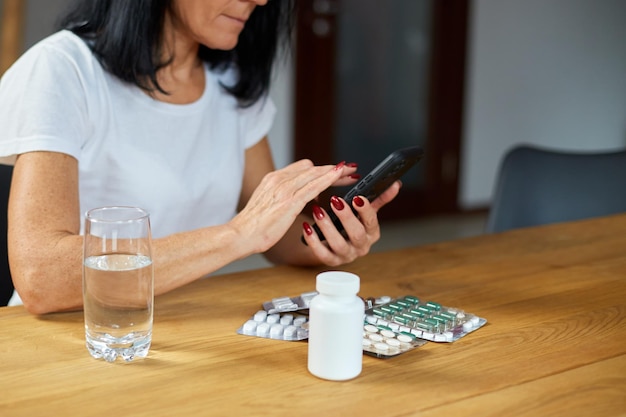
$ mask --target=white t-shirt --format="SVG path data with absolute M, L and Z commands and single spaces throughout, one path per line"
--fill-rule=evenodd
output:
M 40 42 L 25 53 L 0 79 L 0 163 L 13 164 L 16 155 L 32 151 L 53 151 L 68 154 L 77 159 L 79 164 L 80 214 L 91 208 L 108 205 L 125 205 L 142 207 L 150 213 L 153 236 L 159 237 L 174 233 L 227 222 L 235 215 L 242 184 L 245 150 L 255 144 L 268 133 L 275 115 L 275 106 L 269 98 L 260 100 L 249 108 L 238 108 L 236 99 L 225 91 L 219 82 L 228 83 L 233 74 L 229 72 L 220 74 L 207 70 L 205 91 L 200 99 L 191 104 L 175 105 L 154 100 L 138 87 L 123 82 L 103 69 L 84 41 L 69 31 L 61 31 Z

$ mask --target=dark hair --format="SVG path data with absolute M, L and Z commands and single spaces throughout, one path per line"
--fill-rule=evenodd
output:
M 169 63 L 161 61 L 161 44 L 166 13 L 171 10 L 173 0 L 78 0 L 59 21 L 59 29 L 68 29 L 85 40 L 105 69 L 123 80 L 134 84 L 149 91 L 156 89 L 164 93 L 157 81 L 156 72 Z M 272 66 L 281 46 L 288 50 L 295 6 L 294 0 L 269 0 L 267 4 L 255 8 L 240 36 L 235 48 L 229 51 L 215 50 L 201 45 L 198 56 L 213 69 L 222 70 L 234 66 L 239 77 L 233 85 L 222 85 L 226 90 L 236 98 L 242 107 L 249 106 L 268 93 L 272 72 Z

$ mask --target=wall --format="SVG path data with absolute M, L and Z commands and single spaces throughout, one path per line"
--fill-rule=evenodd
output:
M 576 150 L 608 150 L 626 146 L 626 1 L 619 0 L 474 0 L 470 39 L 470 57 L 468 73 L 465 130 L 463 142 L 460 201 L 464 208 L 482 207 L 489 202 L 499 161 L 505 151 L 517 143 L 530 143 L 552 148 Z
M 473 10 L 470 19 L 469 55 L 467 82 L 466 113 L 463 142 L 459 199 L 462 207 L 468 209 L 483 207 L 489 203 L 499 161 L 506 150 L 518 143 L 532 143 L 554 148 L 584 150 L 607 150 L 626 146 L 626 14 L 626 0 L 473 0 Z M 276 165 L 280 168 L 293 160 L 293 61 L 287 58 L 276 71 L 271 95 L 279 108 L 276 122 L 269 135 Z M 29 44 L 49 33 L 57 11 L 68 4 L 70 0 L 28 0 L 28 18 L 26 24 L 26 40 Z

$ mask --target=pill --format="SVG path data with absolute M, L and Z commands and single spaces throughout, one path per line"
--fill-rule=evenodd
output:
M 415 305 L 419 303 L 419 299 L 417 297 L 411 296 L 406 296 L 405 295 L 404 300 L 410 303 Z
M 254 334 L 256 330 L 257 324 L 257 322 L 253 320 L 248 320 L 243 326 L 243 330 L 244 334 Z
M 284 326 L 279 323 L 276 323 L 271 325 L 270 330 L 270 338 L 275 339 L 282 339 L 283 336 Z
M 381 330 L 380 333 L 383 337 L 388 338 L 393 338 L 395 337 L 395 333 L 393 331 L 387 330 Z
M 288 325 L 290 326 L 285 327 L 284 331 L 283 336 L 285 339 L 294 339 L 297 335 L 297 331 L 298 327 L 293 325 Z
M 254 321 L 260 322 L 264 322 L 265 321 L 268 314 L 265 310 L 259 310 L 254 316 Z
M 266 319 L 266 322 L 270 324 L 272 324 L 277 323 L 280 319 L 280 314 L 276 313 L 274 314 L 269 314 Z
M 375 316 L 369 315 L 367 317 L 366 315 L 365 321 L 370 324 L 376 324 L 378 320 Z
M 386 342 L 389 346 L 395 347 L 399 347 L 401 342 L 396 339 L 387 339 Z
M 378 332 L 378 328 L 376 326 L 369 324 L 367 325 L 365 325 L 364 328 L 365 331 L 373 333 L 377 333 Z
M 368 339 L 366 339 L 364 338 L 362 342 L 362 346 L 366 348 L 371 346 L 372 345 L 372 341 Z
M 408 343 L 412 342 L 415 338 L 415 336 L 414 335 L 400 334 L 396 336 L 399 341 L 404 343 Z
M 382 296 L 380 297 L 375 299 L 375 303 L 378 304 L 383 304 L 388 303 L 391 301 L 391 297 L 389 296 Z
M 403 308 L 407 308 L 411 306 L 412 304 L 409 302 L 405 300 L 396 300 L 396 304 L 403 307 Z
M 388 326 L 392 331 L 398 331 L 398 330 L 400 327 L 400 325 L 396 323 L 389 323 Z
M 375 333 L 371 333 L 367 335 L 369 339 L 375 342 L 382 342 L 383 340 L 383 336 L 379 334 Z
M 442 342 L 446 341 L 446 336 L 443 334 L 435 334 L 434 337 L 434 341 L 437 342 Z
M 426 307 L 427 306 L 433 309 L 433 310 L 437 310 L 437 311 L 441 310 L 442 307 L 441 304 L 435 302 L 429 301 L 426 303 Z
M 267 336 L 268 333 L 271 325 L 266 322 L 263 323 L 259 323 L 257 327 L 257 332 L 256 332 L 258 336 Z
M 466 331 L 470 331 L 472 330 L 474 326 L 472 322 L 470 321 L 466 321 L 468 322 L 463 323 L 463 329 Z
M 380 330 L 393 330 L 392 328 L 388 326 L 379 325 L 376 327 Z
M 297 333 L 297 338 L 300 339 L 304 339 L 308 337 L 308 330 L 302 328 L 298 328 Z
M 293 325 L 298 326 L 298 327 L 303 325 L 306 321 L 307 320 L 305 316 L 296 316 L 293 321 Z
M 383 351 L 388 351 L 390 347 L 386 343 L 380 342 L 379 343 L 375 343 L 374 347 L 378 350 Z
M 290 325 L 293 321 L 293 315 L 289 314 L 286 314 L 281 317 L 280 318 L 280 324 L 284 326 Z
M 280 311 L 288 311 L 292 310 L 297 309 L 298 306 L 288 297 L 281 297 L 277 298 L 273 298 L 272 302 L 276 309 Z

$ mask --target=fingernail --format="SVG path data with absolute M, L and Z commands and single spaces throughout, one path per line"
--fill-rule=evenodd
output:
M 304 223 L 302 224 L 304 232 L 309 236 L 313 234 L 313 230 L 311 226 L 306 222 L 302 222 Z
M 358 168 L 358 164 L 354 162 L 349 162 L 351 163 L 346 163 L 346 166 L 353 168 Z
M 348 176 L 350 177 L 348 178 L 355 179 L 361 179 L 361 175 L 359 174 L 352 174 Z
M 322 209 L 317 205 L 314 205 L 312 209 L 313 209 L 313 214 L 316 219 L 320 220 L 324 218 L 324 213 Z
M 335 170 L 339 170 L 343 168 L 346 163 L 347 162 L 343 161 L 339 163 L 334 167 Z
M 353 203 L 358 207 L 363 207 L 365 203 L 363 199 L 359 196 L 355 196 L 353 199 Z
M 331 203 L 336 210 L 340 211 L 344 209 L 344 204 L 338 197 L 334 196 L 332 196 L 330 200 Z

